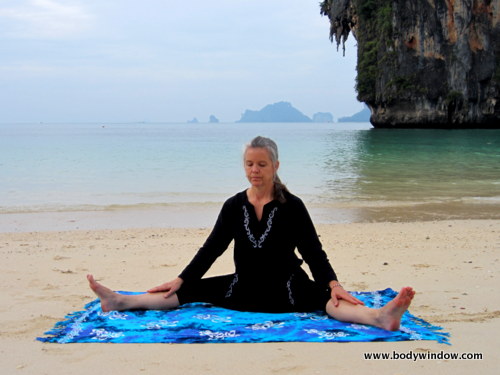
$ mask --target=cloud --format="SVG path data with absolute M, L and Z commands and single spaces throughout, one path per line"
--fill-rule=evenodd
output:
M 43 38 L 56 39 L 72 37 L 80 35 L 90 27 L 93 17 L 82 5 L 75 1 L 71 0 L 30 0 L 22 2 L 16 1 L 14 6 L 0 8 L 0 18 L 4 19 L 3 31 L 7 36 L 19 38 Z
M 318 1 L 290 0 L 193 0 L 189 2 L 157 0 L 0 0 L 0 40 L 3 54 L 0 63 L 0 101 L 3 105 L 2 121 L 27 121 L 41 119 L 56 121 L 136 118 L 165 119 L 207 118 L 212 112 L 222 119 L 237 119 L 245 108 L 260 108 L 269 103 L 286 100 L 309 115 L 318 111 L 331 111 L 336 117 L 351 114 L 360 110 L 354 91 L 356 48 L 349 47 L 344 58 L 328 40 L 329 20 L 319 14 Z M 350 37 L 348 43 L 356 43 Z M 80 108 L 86 102 L 85 111 Z

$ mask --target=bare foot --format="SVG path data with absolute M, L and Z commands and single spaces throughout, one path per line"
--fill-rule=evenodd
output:
M 384 329 L 391 331 L 395 331 L 399 329 L 400 325 L 401 318 L 404 313 L 410 305 L 415 294 L 415 291 L 410 287 L 404 287 L 395 298 L 388 303 L 379 310 L 379 314 L 377 318 L 377 326 Z
M 114 310 L 119 310 L 121 303 L 121 295 L 115 292 L 101 284 L 96 281 L 91 274 L 87 275 L 87 280 L 89 281 L 89 285 L 92 290 L 99 298 L 101 303 L 101 307 L 104 312 L 108 312 Z

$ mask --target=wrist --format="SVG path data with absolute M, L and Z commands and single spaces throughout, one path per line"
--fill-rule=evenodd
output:
M 343 288 L 341 284 L 336 280 L 334 280 L 329 283 L 329 285 L 330 289 L 339 288 Z

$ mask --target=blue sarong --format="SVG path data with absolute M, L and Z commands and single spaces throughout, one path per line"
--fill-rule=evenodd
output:
M 45 333 L 45 337 L 37 337 L 39 341 L 54 343 L 252 343 L 275 342 L 358 342 L 381 341 L 432 340 L 448 344 L 449 333 L 442 332 L 442 327 L 432 325 L 421 319 L 414 316 L 407 311 L 402 318 L 400 330 L 393 332 L 366 325 L 338 322 L 321 311 L 310 313 L 260 313 L 229 310 L 205 303 L 191 303 L 172 310 L 164 311 L 151 310 L 143 311 L 114 311 L 103 313 L 98 299 L 85 305 L 85 310 L 69 314 L 64 321 L 58 322 L 53 329 Z M 377 308 L 384 305 L 397 295 L 391 288 L 379 291 L 369 292 L 353 292 L 352 294 L 364 302 L 367 306 Z M 119 292 L 125 294 L 138 294 L 129 292 Z

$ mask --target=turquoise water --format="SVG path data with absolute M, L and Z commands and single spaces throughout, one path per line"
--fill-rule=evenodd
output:
M 409 215 L 413 212 L 438 217 L 446 212 L 465 217 L 473 212 L 482 217 L 496 217 L 500 203 L 500 130 L 392 130 L 372 129 L 368 123 L 348 124 L 233 124 L 0 124 L 0 213 L 122 209 L 179 204 L 195 206 L 217 203 L 246 187 L 241 158 L 243 145 L 256 135 L 271 136 L 280 146 L 280 176 L 292 191 L 299 195 L 314 208 L 364 210 L 364 220 L 376 219 L 376 212 L 395 210 L 389 215 Z

